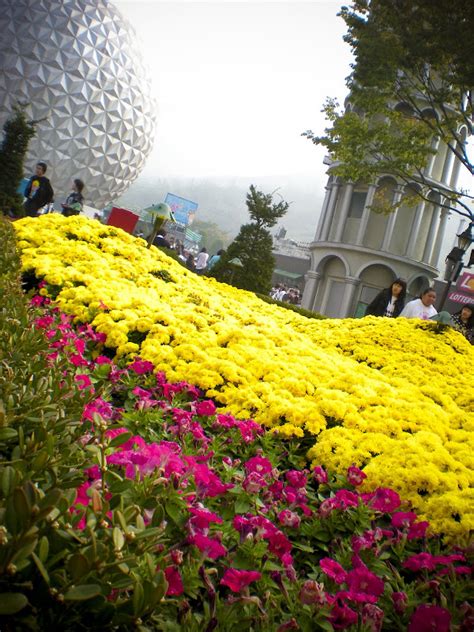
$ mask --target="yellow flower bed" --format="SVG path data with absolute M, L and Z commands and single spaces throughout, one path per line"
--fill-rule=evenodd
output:
M 404 319 L 393 320 L 369 317 L 362 320 L 309 320 L 288 310 L 262 302 L 252 294 L 191 273 L 153 247 L 148 251 L 144 241 L 82 217 L 66 218 L 55 214 L 15 222 L 25 271 L 32 271 L 58 289 L 57 306 L 107 334 L 107 345 L 116 348 L 118 356 L 138 353 L 155 364 L 172 381 L 186 380 L 200 387 L 226 410 L 241 418 L 251 417 L 284 436 L 315 436 L 314 445 L 308 453 L 313 462 L 341 472 L 354 462 L 369 475 L 364 487 L 391 486 L 409 500 L 422 517 L 429 518 L 435 531 L 461 539 L 474 529 L 474 424 L 473 349 L 461 335 L 450 329 L 439 332 L 436 324 Z

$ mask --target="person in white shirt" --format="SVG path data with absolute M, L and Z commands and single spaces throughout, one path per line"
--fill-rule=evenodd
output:
M 196 272 L 199 274 L 203 274 L 205 271 L 207 267 L 207 263 L 209 258 L 206 248 L 202 248 L 196 258 L 195 265 Z
M 425 320 L 427 320 L 438 313 L 437 312 L 433 305 L 436 300 L 436 293 L 434 289 L 430 287 L 423 291 L 420 298 L 410 301 L 401 312 L 400 317 L 413 318 L 419 318 Z

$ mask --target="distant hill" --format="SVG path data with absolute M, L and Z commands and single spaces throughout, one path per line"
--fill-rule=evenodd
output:
M 248 220 L 245 197 L 251 183 L 267 193 L 278 189 L 278 193 L 291 204 L 287 214 L 281 223 L 287 230 L 287 237 L 309 242 L 313 239 L 324 196 L 324 187 L 314 179 L 291 176 L 274 176 L 259 178 L 139 178 L 116 203 L 132 209 L 139 209 L 164 200 L 168 192 L 196 201 L 199 205 L 195 220 L 214 222 L 223 230 L 234 236 L 242 224 Z

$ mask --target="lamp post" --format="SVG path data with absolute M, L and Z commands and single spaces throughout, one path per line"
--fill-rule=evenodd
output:
M 452 284 L 457 280 L 464 266 L 463 258 L 465 254 L 474 240 L 473 232 L 474 226 L 474 221 L 471 222 L 467 229 L 458 235 L 458 245 L 452 249 L 445 259 L 446 265 L 444 278 L 446 282 L 446 285 L 439 303 L 438 311 L 442 311 Z

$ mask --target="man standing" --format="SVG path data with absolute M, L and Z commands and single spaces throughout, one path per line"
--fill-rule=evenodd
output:
M 40 208 L 52 202 L 54 198 L 54 193 L 49 180 L 45 175 L 48 166 L 43 162 L 37 162 L 35 169 L 35 174 L 31 177 L 25 190 L 25 195 L 26 199 L 24 203 L 25 212 L 27 216 L 36 217 Z

